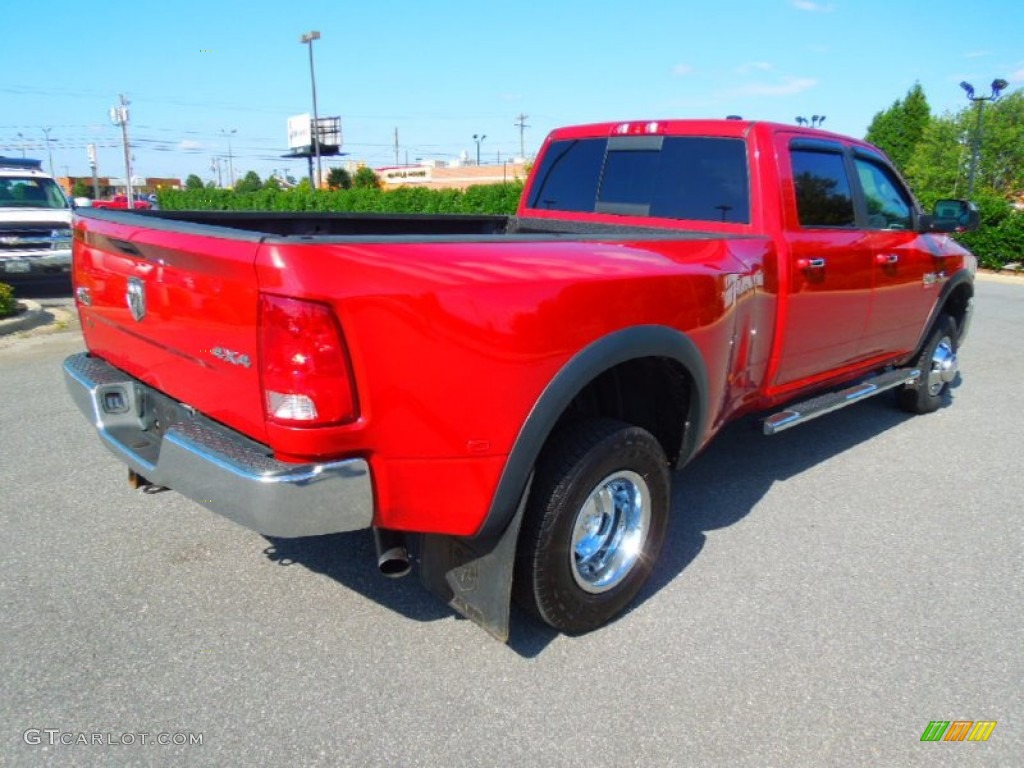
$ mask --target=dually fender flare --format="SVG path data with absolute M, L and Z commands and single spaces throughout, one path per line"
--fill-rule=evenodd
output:
M 974 278 L 969 270 L 963 269 L 953 274 L 943 286 L 934 304 L 915 348 L 915 355 L 919 352 L 940 315 L 946 307 L 951 295 L 963 285 L 967 285 L 972 299 L 974 294 Z M 961 332 L 966 329 L 960 328 Z
M 648 357 L 660 357 L 674 360 L 684 367 L 691 379 L 691 394 L 687 418 L 688 428 L 684 430 L 677 466 L 681 466 L 697 451 L 707 428 L 709 391 L 707 368 L 702 355 L 694 342 L 682 332 L 666 326 L 646 325 L 616 331 L 593 342 L 573 356 L 558 372 L 541 394 L 520 430 L 504 469 L 484 522 L 474 538 L 487 538 L 499 535 L 514 517 L 540 452 L 559 418 L 580 391 L 603 372 L 628 361 Z

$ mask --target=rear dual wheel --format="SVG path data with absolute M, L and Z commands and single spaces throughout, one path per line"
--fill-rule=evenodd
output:
M 626 607 L 647 580 L 665 537 L 668 522 L 670 477 L 666 456 L 657 440 L 646 430 L 617 421 L 596 418 L 565 424 L 549 441 L 539 459 L 519 541 L 514 586 L 517 602 L 552 627 L 576 635 L 602 626 Z

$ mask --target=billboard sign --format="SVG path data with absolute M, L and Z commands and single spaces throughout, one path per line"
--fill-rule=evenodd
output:
M 300 149 L 312 146 L 312 133 L 311 129 L 312 121 L 310 113 L 306 113 L 289 117 L 287 121 L 288 143 L 288 149 Z

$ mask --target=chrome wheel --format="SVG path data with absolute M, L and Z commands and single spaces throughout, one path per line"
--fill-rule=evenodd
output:
M 932 355 L 930 368 L 927 375 L 927 385 L 929 394 L 933 396 L 937 395 L 945 385 L 951 383 L 955 378 L 958 368 L 957 355 L 951 339 L 947 336 L 943 336 L 936 346 Z
M 649 488 L 643 477 L 633 471 L 618 471 L 603 479 L 589 495 L 578 512 L 572 531 L 570 562 L 573 578 L 579 587 L 589 593 L 602 593 L 615 587 L 629 574 L 640 557 L 650 527 L 651 515 L 651 500 Z

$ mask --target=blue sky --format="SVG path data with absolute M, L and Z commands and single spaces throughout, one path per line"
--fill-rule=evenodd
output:
M 872 117 L 920 81 L 935 112 L 960 109 L 966 102 L 958 82 L 969 79 L 983 94 L 994 77 L 1009 79 L 1012 90 L 1024 84 L 1024 12 L 1016 0 L 905 2 L 892 0 L 742 0 L 696 4 L 685 0 L 483 3 L 368 2 L 180 0 L 3 2 L 4 40 L 0 55 L 0 154 L 47 158 L 43 128 L 49 128 L 56 174 L 88 175 L 87 143 L 97 143 L 100 175 L 124 175 L 119 134 L 107 114 L 122 92 L 132 101 L 130 131 L 138 175 L 212 178 L 211 158 L 229 153 L 223 131 L 235 129 L 232 144 L 236 176 L 251 168 L 265 177 L 275 167 L 303 176 L 304 162 L 284 160 L 287 116 L 311 111 L 309 59 L 299 35 L 315 28 L 323 35 L 314 45 L 319 114 L 341 116 L 349 158 L 377 167 L 394 163 L 394 129 L 399 131 L 399 159 L 455 159 L 463 150 L 475 156 L 474 134 L 487 134 L 481 148 L 484 163 L 519 154 L 518 114 L 526 114 L 525 152 L 533 153 L 549 130 L 560 125 L 607 120 L 740 116 L 791 123 L 796 116 L 826 115 L 825 128 L 861 137 Z

